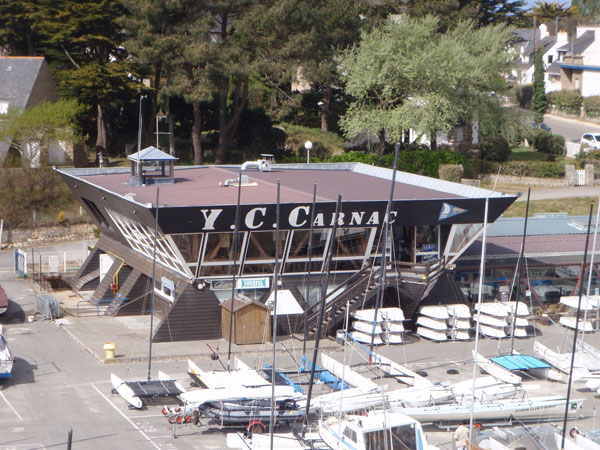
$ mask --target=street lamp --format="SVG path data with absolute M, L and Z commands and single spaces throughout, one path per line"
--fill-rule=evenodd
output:
M 307 151 L 307 164 L 311 163 L 310 162 L 310 150 L 312 149 L 313 145 L 311 141 L 306 141 L 304 145 L 304 146 Z

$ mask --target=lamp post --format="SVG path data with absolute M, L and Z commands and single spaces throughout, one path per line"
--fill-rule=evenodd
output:
M 313 145 L 311 141 L 306 141 L 304 145 L 304 146 L 307 151 L 307 164 L 311 163 L 310 162 L 310 150 L 312 149 Z

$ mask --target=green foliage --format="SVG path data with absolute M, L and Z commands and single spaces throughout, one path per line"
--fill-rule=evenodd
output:
M 481 174 L 497 173 L 499 164 L 488 160 L 478 159 L 470 159 L 465 161 L 464 168 L 464 178 L 477 178 Z
M 439 169 L 439 178 L 443 180 L 451 181 L 453 182 L 460 183 L 464 170 L 462 165 L 448 164 L 440 164 Z
M 439 33 L 437 19 L 428 16 L 422 19 L 405 19 L 376 28 L 362 34 L 359 45 L 343 53 L 338 60 L 340 73 L 345 83 L 346 91 L 354 100 L 341 120 L 341 127 L 348 138 L 352 138 L 367 131 L 378 136 L 384 128 L 389 142 L 402 141 L 405 130 L 412 129 L 420 133 L 430 134 L 434 131 L 447 131 L 460 122 L 469 122 L 475 106 L 497 100 L 486 93 L 491 91 L 499 93 L 505 91 L 506 83 L 501 74 L 509 69 L 513 57 L 506 51 L 506 45 L 512 38 L 512 30 L 504 26 L 491 26 L 477 29 L 473 22 L 460 22 L 447 33 Z
M 532 106 L 534 113 L 535 122 L 539 124 L 543 123 L 543 119 L 547 109 L 547 101 L 545 92 L 544 77 L 545 69 L 544 71 L 543 56 L 544 51 L 543 47 L 538 47 L 535 56 L 535 66 L 533 78 L 533 97 Z
M 337 155 L 335 155 L 329 159 L 329 162 L 358 162 L 371 165 L 380 165 L 382 161 L 380 157 L 373 154 L 355 151 L 351 151 Z
M 546 132 L 542 130 L 537 130 L 534 134 L 533 142 L 533 146 L 537 151 L 553 155 L 561 155 L 564 153 L 565 141 L 564 137 L 559 135 L 555 135 Z
M 46 168 L 38 169 L 0 169 L 0 215 L 5 221 L 6 226 L 12 228 L 29 224 L 34 211 L 41 215 L 49 211 L 54 211 L 57 205 L 61 205 L 62 208 L 73 203 L 74 199 L 68 187 L 52 169 Z M 54 218 L 58 218 L 55 213 Z
M 600 117 L 600 96 L 591 96 L 583 98 L 583 106 L 587 117 Z
M 398 169 L 404 171 L 423 175 L 435 178 L 439 177 L 439 168 L 440 164 L 464 164 L 466 159 L 466 155 L 451 151 L 439 151 L 423 150 L 419 149 L 415 150 L 408 149 L 400 152 L 398 162 Z M 394 154 L 388 153 L 382 159 L 383 166 L 392 167 L 393 163 Z
M 501 174 L 510 175 L 520 177 L 528 176 L 529 177 L 552 178 L 561 178 L 565 176 L 565 169 L 564 164 L 555 162 L 525 161 L 509 161 L 502 165 Z
M 589 18 L 593 20 L 600 18 L 600 0 L 572 0 L 572 7 L 577 9 L 583 17 Z
M 562 90 L 560 91 L 556 91 L 548 94 L 548 101 L 564 114 L 579 115 L 583 100 L 583 99 L 579 91 L 574 91 Z
M 504 137 L 496 135 L 497 136 L 481 136 L 480 147 L 482 158 L 491 161 L 502 162 L 507 161 L 511 151 L 508 141 Z
M 60 100 L 56 102 L 43 102 L 24 110 L 16 109 L 10 109 L 8 113 L 3 119 L 0 129 L 0 141 L 12 142 L 12 146 L 18 150 L 22 158 L 26 160 L 26 166 L 39 155 L 41 165 L 46 163 L 50 144 L 54 141 L 69 141 L 75 143 L 80 141 L 82 137 L 78 125 L 78 119 L 87 109 L 83 106 L 78 104 L 76 100 Z M 38 144 L 37 152 L 33 153 L 31 149 L 27 150 L 26 146 L 33 143 Z
M 530 109 L 532 105 L 534 89 L 533 91 L 533 85 L 518 85 L 513 88 L 515 92 L 516 102 L 521 108 Z

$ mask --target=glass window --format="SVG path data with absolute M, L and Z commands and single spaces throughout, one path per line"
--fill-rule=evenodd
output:
M 206 237 L 206 247 L 205 249 L 203 263 L 220 262 L 228 262 L 233 261 L 234 233 L 208 233 Z M 242 237 L 243 237 L 242 233 L 238 233 L 239 242 L 237 246 L 236 257 L 235 259 L 239 260 Z
M 353 442 L 356 443 L 357 441 L 356 436 L 357 436 L 355 431 L 348 427 L 346 427 L 343 433 L 343 435 L 344 437 L 349 439 Z
M 293 232 L 288 255 L 288 259 L 303 258 L 308 258 L 309 254 L 310 234 L 310 230 L 295 230 Z M 325 247 L 327 242 L 328 230 L 313 230 L 312 243 L 312 258 L 320 258 L 324 255 Z
M 201 246 L 202 240 L 202 234 L 182 234 L 178 235 L 169 235 L 179 250 L 184 259 L 187 263 L 196 264 L 198 260 L 198 257 Z
M 273 274 L 275 269 L 274 264 L 251 264 L 245 263 L 243 269 L 243 274 L 247 275 L 256 274 Z
M 345 257 L 364 257 L 368 246 L 371 228 L 344 228 L 336 230 L 336 238 L 334 242 L 334 258 Z
M 258 231 L 249 233 L 248 247 L 246 253 L 245 261 L 258 260 L 275 260 L 276 240 L 277 233 L 274 231 Z M 286 231 L 280 231 L 279 235 L 278 259 L 282 259 L 284 248 L 288 232 Z

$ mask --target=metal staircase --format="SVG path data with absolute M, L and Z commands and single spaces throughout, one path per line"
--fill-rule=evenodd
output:
M 370 264 L 353 275 L 327 295 L 322 325 L 322 335 L 330 332 L 345 319 L 347 306 L 350 314 L 362 308 L 367 300 L 372 299 L 376 292 L 380 274 L 381 267 L 374 267 Z M 388 268 L 388 273 L 395 276 L 386 276 L 386 286 L 399 281 L 403 292 L 409 296 L 413 301 L 403 306 L 405 317 L 410 320 L 418 307 L 419 301 L 428 295 L 439 279 L 440 275 L 444 273 L 444 265 L 437 260 L 430 263 L 422 264 L 399 262 L 393 262 Z M 307 310 L 307 335 L 312 338 L 317 333 L 320 303 L 316 303 Z

